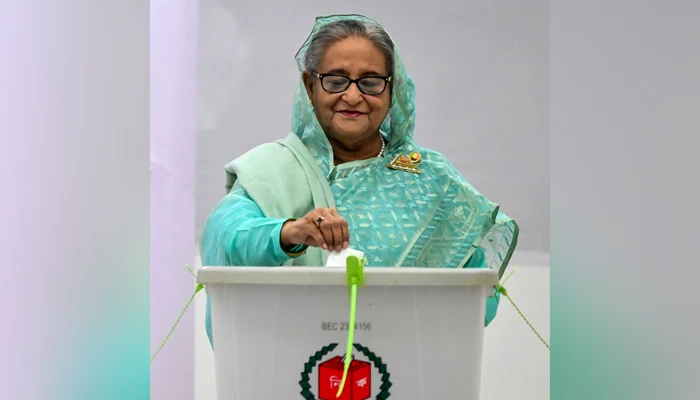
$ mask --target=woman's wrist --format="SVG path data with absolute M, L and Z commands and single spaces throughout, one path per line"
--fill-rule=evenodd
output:
M 288 227 L 288 224 L 292 222 L 296 221 L 296 219 L 289 219 L 284 222 L 280 231 L 280 245 L 282 249 L 286 249 L 291 248 L 297 245 L 288 240 L 285 240 Z
M 285 228 L 288 223 L 296 221 L 296 219 L 290 219 L 285 221 L 280 232 L 280 247 L 288 256 L 293 257 L 297 257 L 303 254 L 307 249 L 309 245 L 292 243 L 288 241 L 284 240 L 285 234 Z

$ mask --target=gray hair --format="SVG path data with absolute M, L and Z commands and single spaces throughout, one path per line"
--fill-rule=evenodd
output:
M 391 76 L 394 71 L 394 44 L 387 32 L 377 25 L 368 21 L 346 20 L 341 20 L 327 25 L 320 29 L 311 41 L 304 57 L 304 65 L 307 70 L 317 71 L 320 63 L 325 52 L 329 46 L 338 41 L 350 37 L 362 37 L 367 39 L 375 45 L 385 56 L 387 70 Z

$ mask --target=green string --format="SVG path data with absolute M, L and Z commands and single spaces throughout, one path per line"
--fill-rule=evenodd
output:
M 343 391 L 350 365 L 352 361 L 352 352 L 354 340 L 355 322 L 356 318 L 357 290 L 358 286 L 364 283 L 363 271 L 364 261 L 355 256 L 349 256 L 346 260 L 346 277 L 349 291 L 350 311 L 348 337 L 345 357 L 344 358 L 344 367 L 342 379 L 337 393 L 336 398 L 340 397 Z
M 185 264 L 185 266 L 192 276 L 196 278 L 196 274 L 195 273 L 188 264 Z
M 350 319 L 349 323 L 350 327 L 348 334 L 348 337 L 346 351 L 346 355 L 344 359 L 344 367 L 342 379 L 336 397 L 340 397 L 343 391 L 350 365 L 352 361 L 352 346 L 354 342 L 354 333 L 356 310 L 356 303 L 357 289 L 356 280 L 353 280 L 353 283 L 351 287 L 350 314 Z
M 497 290 L 504 296 L 505 296 L 516 310 L 521 317 L 540 340 L 547 348 L 550 352 L 551 350 L 550 346 L 547 342 L 539 333 L 525 316 L 509 295 L 507 291 L 503 285 L 504 285 L 513 274 L 515 271 L 514 269 L 506 278 L 502 283 L 497 286 Z
M 505 284 L 510 278 L 514 273 L 516 270 L 517 269 L 513 269 L 503 281 L 504 282 L 501 282 L 500 286 L 504 286 Z
M 195 296 L 200 291 L 204 288 L 204 284 L 197 284 L 195 288 L 194 292 L 188 301 L 171 329 L 164 340 L 161 344 L 157 350 L 152 356 L 150 362 L 152 363 L 153 361 L 167 342 L 174 331 L 179 322 L 189 307 Z M 194 272 L 189 265 L 185 265 L 189 272 L 194 276 L 196 276 Z

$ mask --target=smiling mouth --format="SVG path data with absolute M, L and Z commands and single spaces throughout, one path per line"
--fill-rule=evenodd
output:
M 363 115 L 366 114 L 358 111 L 346 110 L 342 110 L 344 111 L 339 111 L 342 115 L 350 117 L 358 117 Z

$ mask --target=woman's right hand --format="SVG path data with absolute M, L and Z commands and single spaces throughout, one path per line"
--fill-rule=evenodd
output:
M 344 218 L 339 215 L 335 209 L 331 208 L 318 208 L 310 212 L 300 219 L 287 221 L 284 225 L 281 232 L 281 241 L 284 246 L 298 245 L 302 244 L 315 247 L 320 247 L 326 250 L 338 252 L 349 247 L 349 233 L 348 224 Z M 321 222 L 318 224 L 319 218 L 321 218 Z

